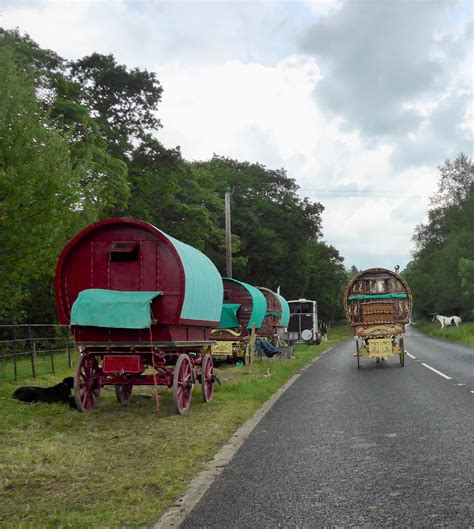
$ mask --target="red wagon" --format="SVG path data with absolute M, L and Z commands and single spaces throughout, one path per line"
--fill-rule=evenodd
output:
M 288 325 L 289 321 L 290 313 L 288 302 L 279 294 L 265 287 L 257 287 L 264 296 L 266 303 L 266 313 L 261 327 L 258 332 L 258 337 L 265 337 L 268 339 L 275 341 L 279 335 L 282 335 L 284 330 Z
M 101 388 L 106 385 L 114 385 L 118 402 L 124 403 L 129 400 L 135 385 L 164 385 L 173 389 L 173 399 L 177 412 L 182 414 L 189 408 L 193 384 L 200 379 L 204 401 L 211 400 L 215 379 L 212 358 L 208 351 L 213 342 L 209 332 L 219 324 L 223 295 L 222 279 L 212 262 L 198 250 L 171 237 L 152 225 L 135 219 L 116 218 L 98 222 L 85 229 L 69 242 L 62 252 L 57 266 L 55 282 L 57 304 L 61 323 L 70 325 L 80 352 L 75 378 L 75 397 L 78 409 L 89 412 L 97 405 Z
M 212 356 L 217 360 L 244 360 L 247 364 L 251 360 L 255 343 L 256 333 L 261 327 L 264 320 L 267 306 L 264 295 L 256 287 L 244 282 L 229 278 L 223 278 L 224 296 L 224 302 L 222 306 L 222 315 L 219 325 L 212 332 L 212 336 L 217 342 L 212 348 Z

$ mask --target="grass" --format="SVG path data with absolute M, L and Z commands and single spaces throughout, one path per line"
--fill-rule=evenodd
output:
M 127 528 L 150 527 L 159 517 L 185 490 L 190 480 L 230 437 L 235 430 L 245 421 L 286 381 L 313 358 L 329 347 L 350 336 L 350 328 L 342 326 L 330 329 L 330 339 L 319 346 L 299 346 L 295 351 L 295 360 L 256 360 L 249 368 L 224 367 L 217 370 L 222 384 L 216 386 L 213 400 L 205 405 L 200 398 L 200 388 L 196 386 L 190 409 L 185 416 L 175 416 L 170 389 L 160 388 L 161 412 L 156 412 L 153 399 L 140 398 L 140 395 L 152 395 L 152 387 L 142 387 L 127 405 L 121 406 L 116 402 L 113 388 L 102 389 L 99 407 L 89 414 L 81 414 L 60 404 L 27 404 L 8 399 L 18 384 L 4 383 L 0 385 L 1 410 L 0 435 L 0 524 L 1 528 Z M 53 375 L 45 375 L 35 381 L 36 385 L 49 385 L 71 374 L 72 370 L 64 370 Z M 20 385 L 33 384 L 32 379 L 24 379 Z
M 433 336 L 447 339 L 460 342 L 474 346 L 474 323 L 470 322 L 463 323 L 458 327 L 446 327 L 442 330 L 439 323 L 420 322 L 422 321 L 416 323 L 416 328 L 425 333 Z

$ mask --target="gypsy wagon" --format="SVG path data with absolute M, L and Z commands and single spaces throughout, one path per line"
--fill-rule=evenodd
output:
M 258 332 L 258 336 L 272 339 L 281 334 L 281 330 L 288 326 L 290 315 L 290 309 L 288 303 L 284 297 L 265 287 L 257 287 L 264 296 L 266 303 L 266 311 L 264 319 Z
M 405 332 L 405 324 L 409 323 L 412 306 L 412 297 L 410 289 L 407 283 L 399 274 L 383 268 L 373 268 L 361 272 L 354 277 L 345 289 L 344 298 L 344 305 L 346 316 L 357 338 L 356 347 L 357 364 L 360 368 L 360 356 L 375 358 L 378 362 L 387 357 L 398 354 L 401 366 L 404 366 L 404 360 L 405 354 L 402 334 Z
M 175 239 L 148 223 L 128 218 L 115 218 L 98 222 L 83 230 L 67 244 L 59 258 L 55 279 L 56 299 L 61 323 L 70 324 L 80 355 L 75 375 L 75 398 L 79 411 L 89 411 L 97 405 L 101 388 L 113 384 L 118 402 L 126 403 L 132 395 L 133 386 L 153 385 L 158 406 L 157 387 L 163 385 L 172 388 L 175 407 L 180 415 L 188 410 L 193 384 L 200 379 L 204 402 L 212 399 L 214 378 L 212 357 L 209 353 L 212 342 L 210 332 L 220 321 L 223 290 L 221 276 L 211 261 L 196 249 Z
M 249 363 L 252 356 L 255 342 L 256 331 L 260 329 L 265 318 L 267 305 L 265 297 L 260 290 L 250 284 L 229 278 L 223 278 L 223 302 L 220 322 L 212 332 L 212 338 L 218 342 L 211 347 L 212 357 L 221 360 L 235 360 L 242 359 Z

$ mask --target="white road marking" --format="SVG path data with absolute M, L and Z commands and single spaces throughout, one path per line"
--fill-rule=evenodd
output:
M 456 385 L 461 386 L 465 386 L 465 384 L 463 383 L 459 383 Z
M 416 357 L 408 352 L 409 351 L 405 351 L 405 352 L 410 358 L 415 359 L 416 359 Z
M 474 394 L 474 390 L 471 390 L 471 393 Z
M 425 363 L 422 363 L 422 365 L 434 372 L 440 376 L 448 380 L 451 380 L 452 378 L 439 371 Z

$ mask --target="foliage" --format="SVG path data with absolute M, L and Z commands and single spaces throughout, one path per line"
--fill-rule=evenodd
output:
M 53 127 L 50 119 L 37 100 L 35 90 L 35 78 L 31 70 L 17 64 L 13 50 L 8 46 L 1 46 L 0 51 L 0 159 L 0 241 L 2 257 L 0 261 L 0 319 L 14 321 L 22 317 L 21 308 L 28 296 L 28 288 L 31 283 L 52 275 L 58 251 L 67 240 L 68 232 L 77 228 L 73 210 L 80 197 L 78 178 L 71 167 L 67 141 Z
M 448 160 L 439 168 L 440 174 L 438 192 L 432 197 L 428 214 L 428 223 L 417 226 L 414 236 L 416 248 L 413 258 L 403 273 L 413 290 L 416 314 L 426 317 L 435 312 L 460 315 L 464 317 L 471 317 L 474 306 L 472 295 L 472 262 L 474 258 L 474 162 L 461 153 L 454 161 Z

